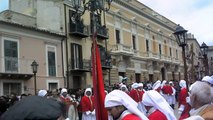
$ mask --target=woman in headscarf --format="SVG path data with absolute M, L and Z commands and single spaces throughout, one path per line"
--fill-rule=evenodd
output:
M 191 108 L 190 106 L 186 101 L 187 95 L 188 97 L 188 92 L 186 86 L 186 81 L 184 80 L 180 80 L 179 85 L 181 88 L 181 90 L 179 94 L 178 101 L 178 113 L 181 114 L 179 120 L 181 120 L 189 117 L 189 112 Z
M 81 100 L 81 104 L 80 102 L 82 109 L 82 120 L 96 120 L 95 112 L 94 101 L 94 96 L 92 96 L 92 90 L 91 88 L 87 88 L 85 91 L 84 95 Z
M 157 91 L 158 92 L 162 91 L 161 90 L 161 82 L 162 81 L 158 80 L 153 84 L 152 89 Z
M 119 90 L 115 90 L 106 95 L 105 100 L 105 107 L 107 110 L 109 114 L 109 115 L 113 117 L 113 120 L 148 120 L 148 118 L 137 108 L 138 104 L 129 96 L 124 92 Z
M 151 120 L 176 120 L 176 118 L 174 114 L 174 111 L 173 110 L 167 102 L 158 92 L 154 90 L 149 90 L 151 91 L 146 91 L 143 96 L 142 101 L 142 102 L 147 110 L 148 112 L 148 119 Z

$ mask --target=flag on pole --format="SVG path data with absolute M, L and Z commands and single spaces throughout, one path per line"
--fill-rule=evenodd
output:
M 96 39 L 97 33 L 94 33 L 92 39 L 93 39 L 92 56 L 92 69 L 93 85 L 93 89 L 95 101 L 95 108 L 96 116 L 96 120 L 108 120 L 108 115 L 107 111 L 104 107 L 104 100 L 106 95 L 104 87 L 102 72 L 102 68 L 101 63 L 99 50 L 98 48 Z

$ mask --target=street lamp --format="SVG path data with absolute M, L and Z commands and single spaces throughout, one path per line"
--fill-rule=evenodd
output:
M 32 71 L 34 74 L 34 90 L 36 96 L 37 87 L 36 86 L 36 75 L 38 67 L 39 66 L 37 62 L 34 60 L 31 65 L 32 69 Z
M 203 42 L 200 48 L 203 56 L 204 58 L 203 62 L 204 62 L 205 71 L 205 75 L 208 75 L 209 74 L 208 67 L 208 60 L 207 56 L 208 50 L 208 46 Z
M 101 17 L 102 12 L 105 12 L 109 10 L 110 8 L 110 7 L 112 0 L 74 0 L 74 3 L 75 15 L 71 16 L 75 18 L 76 17 L 82 16 L 85 12 L 86 10 L 90 11 L 91 15 L 91 33 L 97 32 L 96 31 L 96 27 L 100 19 L 98 18 Z M 104 4 L 107 3 L 106 5 Z M 83 11 L 82 9 L 83 7 Z
M 178 24 L 174 33 L 173 34 L 175 35 L 176 39 L 177 42 L 180 47 L 182 47 L 182 54 L 184 65 L 184 78 L 186 82 L 187 91 L 188 89 L 189 91 L 188 85 L 187 70 L 186 60 L 185 51 L 185 46 L 187 45 L 186 42 L 186 36 L 187 30 L 186 30 L 181 26 Z

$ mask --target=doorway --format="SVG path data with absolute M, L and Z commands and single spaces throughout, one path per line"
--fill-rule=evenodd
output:
M 161 72 L 162 80 L 166 80 L 165 75 L 165 68 L 163 68 L 165 67 L 161 68 Z

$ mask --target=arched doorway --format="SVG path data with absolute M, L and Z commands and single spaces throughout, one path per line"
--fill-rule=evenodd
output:
M 162 80 L 166 80 L 165 73 L 165 68 L 163 68 L 165 67 L 161 68 L 161 75 L 162 77 L 161 76 Z

